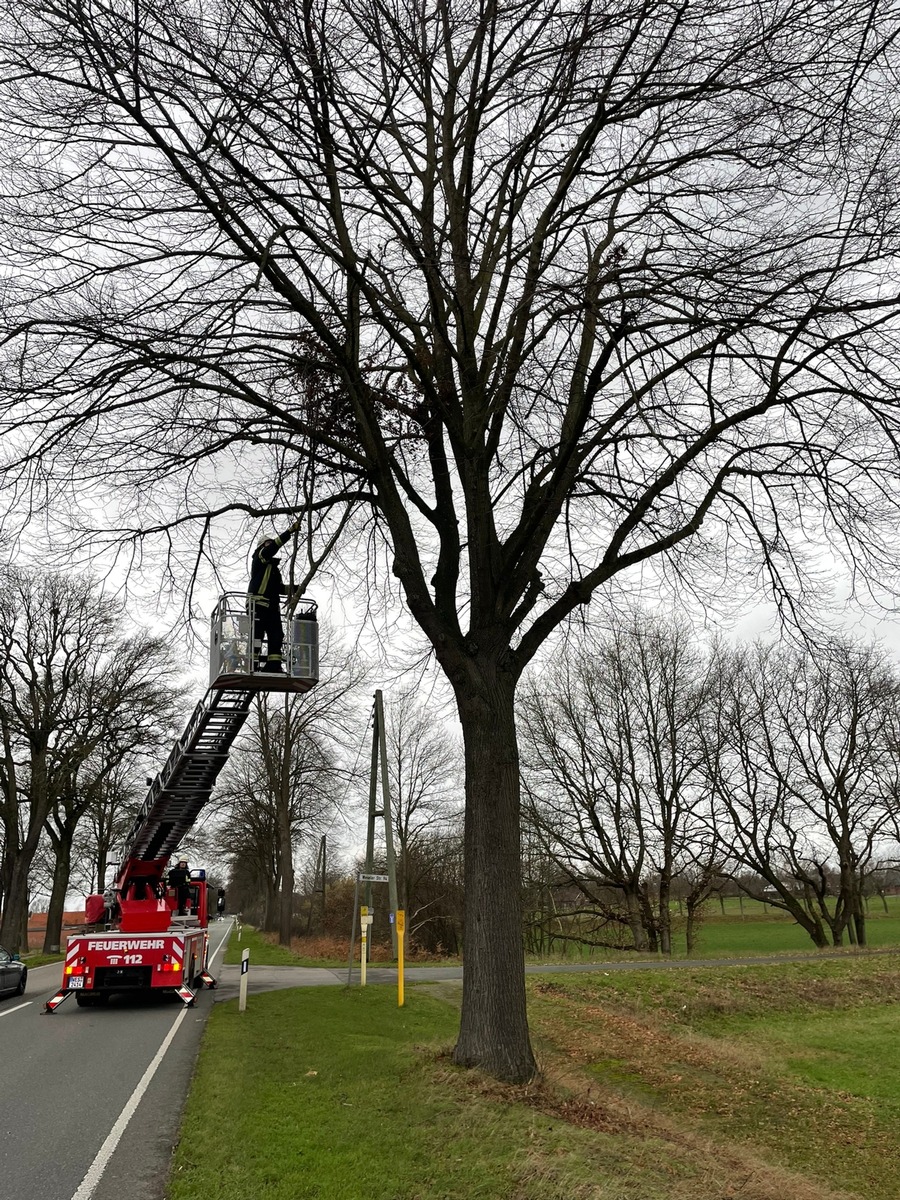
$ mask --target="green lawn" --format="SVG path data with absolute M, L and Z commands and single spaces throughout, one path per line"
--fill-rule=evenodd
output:
M 900 1030 L 900 955 L 866 959 L 824 960 L 767 967 L 719 968 L 582 976 L 549 976 L 531 982 L 533 1023 L 563 1056 L 577 1056 L 609 1095 L 674 1119 L 694 1134 L 749 1150 L 760 1159 L 865 1200 L 897 1200 L 896 1131 L 900 1117 L 900 1057 L 894 1052 Z
M 661 1147 L 651 1139 L 598 1134 L 524 1102 L 509 1102 L 502 1088 L 472 1086 L 471 1078 L 449 1066 L 445 1053 L 454 1038 L 458 1017 L 454 1006 L 413 989 L 401 1011 L 391 988 L 343 989 L 331 987 L 281 991 L 253 998 L 242 1015 L 233 1003 L 215 1007 L 207 1030 L 168 1186 L 168 1200 L 307 1200 L 488 1200 L 558 1200 L 595 1196 L 599 1200 L 669 1200 L 672 1176 L 690 1166 L 658 1162 Z

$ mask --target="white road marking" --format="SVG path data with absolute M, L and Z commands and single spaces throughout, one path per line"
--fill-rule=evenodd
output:
M 211 965 L 215 958 L 221 950 L 231 930 L 230 924 L 220 940 L 219 945 L 209 959 L 209 964 Z
M 0 1012 L 0 1017 L 8 1015 L 23 1008 L 28 1006 L 34 1002 L 32 1001 L 26 1001 L 12 1008 Z
M 71 1200 L 89 1200 L 98 1185 L 105 1170 L 142 1098 L 164 1057 L 188 1011 L 188 1006 L 184 1006 L 172 1026 L 152 1061 L 148 1066 L 89 1168 L 84 1178 L 73 1196 Z

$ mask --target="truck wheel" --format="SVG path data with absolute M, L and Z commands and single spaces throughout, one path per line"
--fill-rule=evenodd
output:
M 82 1007 L 94 1007 L 95 998 L 91 995 L 80 993 L 75 996 L 77 1006 Z

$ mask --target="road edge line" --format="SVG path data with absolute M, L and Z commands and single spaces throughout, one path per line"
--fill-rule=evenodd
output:
M 32 1004 L 34 1001 L 27 1001 L 10 1009 L 4 1010 L 0 1013 L 0 1017 L 8 1015 Z
M 209 964 L 210 966 L 222 949 L 232 930 L 232 928 L 228 928 L 225 932 L 214 952 L 209 959 Z
M 105 1170 L 142 1098 L 164 1057 L 188 1011 L 187 1005 L 182 1009 L 162 1043 L 154 1058 L 148 1066 L 87 1171 L 81 1183 L 74 1194 L 71 1200 L 89 1200 L 99 1183 Z

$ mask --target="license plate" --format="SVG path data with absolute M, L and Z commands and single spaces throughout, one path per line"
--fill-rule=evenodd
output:
M 79 976 L 70 976 L 69 978 L 68 985 L 70 989 L 78 989 L 84 987 L 84 978 Z

